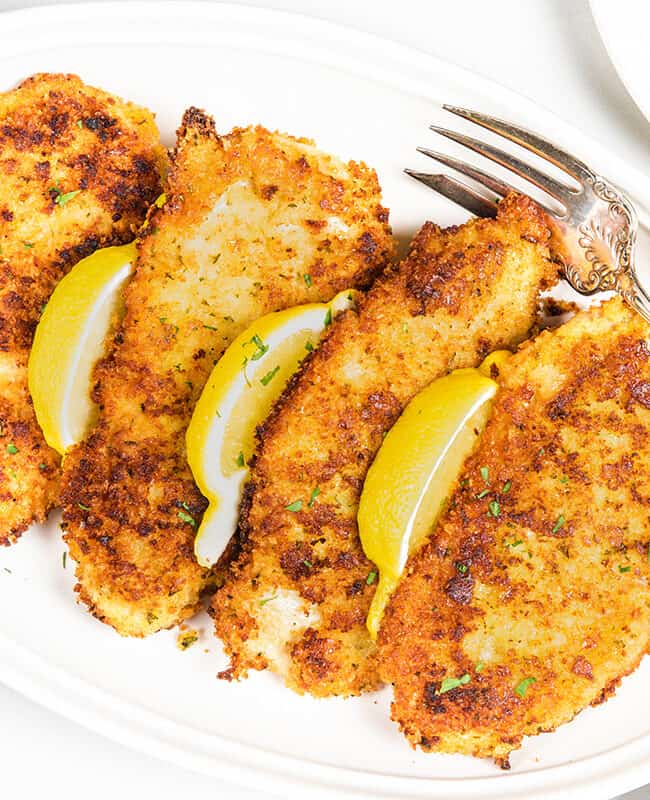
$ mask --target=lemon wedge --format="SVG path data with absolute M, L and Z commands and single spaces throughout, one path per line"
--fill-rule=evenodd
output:
M 335 314 L 352 305 L 355 292 L 347 291 L 338 294 L 330 303 L 304 305 L 269 314 L 257 320 L 232 342 L 214 368 L 195 407 L 186 435 L 187 459 L 198 487 L 209 502 L 195 540 L 195 554 L 201 566 L 210 566 L 218 560 L 236 529 L 243 486 L 248 474 L 247 464 L 254 451 L 256 427 L 266 418 L 272 406 L 301 362 L 316 346 L 319 338 L 331 322 Z
M 359 532 L 364 552 L 379 568 L 379 581 L 367 619 L 367 627 L 374 639 L 377 634 L 384 609 L 404 569 L 408 557 L 421 543 L 434 524 L 457 479 L 464 460 L 471 452 L 488 419 L 497 384 L 484 373 L 482 364 L 479 369 L 460 369 L 434 381 L 411 401 L 386 436 L 367 475 L 360 500 L 358 515 Z
M 121 290 L 132 271 L 136 253 L 135 242 L 124 246 L 103 248 L 82 260 L 61 280 L 53 292 L 36 329 L 28 366 L 28 381 L 37 419 L 48 444 L 62 455 L 84 436 L 96 412 L 90 396 L 93 367 L 102 354 L 105 340 L 121 304 Z

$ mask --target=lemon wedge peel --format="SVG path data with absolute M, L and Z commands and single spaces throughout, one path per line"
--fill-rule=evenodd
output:
M 364 551 L 379 569 L 379 581 L 367 619 L 367 628 L 375 640 L 384 609 L 400 578 L 410 554 L 416 550 L 433 526 L 456 482 L 464 461 L 471 452 L 488 419 L 497 384 L 478 369 L 460 369 L 434 381 L 412 400 L 386 436 L 367 475 L 360 501 L 358 516 L 359 532 Z
M 84 437 L 96 410 L 90 396 L 93 367 L 103 353 L 105 341 L 121 302 L 121 290 L 132 273 L 136 255 L 136 246 L 134 242 L 126 245 L 100 249 L 82 260 L 59 282 L 46 306 L 36 329 L 28 366 L 28 381 L 36 416 L 47 443 L 62 455 Z
M 200 565 L 208 567 L 217 562 L 237 527 L 241 495 L 248 473 L 247 462 L 253 453 L 255 429 L 264 419 L 303 359 L 317 346 L 318 340 L 337 313 L 353 305 L 356 291 L 341 291 L 330 303 L 308 304 L 269 314 L 259 319 L 235 339 L 215 366 L 196 405 L 186 433 L 187 459 L 198 487 L 209 503 L 195 538 L 195 555 Z

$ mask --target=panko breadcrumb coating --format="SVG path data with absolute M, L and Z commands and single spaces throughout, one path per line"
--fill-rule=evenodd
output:
M 404 576 L 387 607 L 379 636 L 380 674 L 395 686 L 392 716 L 412 744 L 423 749 L 494 757 L 507 767 L 509 753 L 520 746 L 523 736 L 554 730 L 586 707 L 606 701 L 623 677 L 635 669 L 650 646 L 650 326 L 618 298 L 579 314 L 552 333 L 544 332 L 503 366 L 499 388 L 490 419 L 475 453 L 468 459 L 447 513 L 442 517 L 424 548 L 409 559 Z
M 166 159 L 151 112 L 87 85 L 74 75 L 36 74 L 0 96 L 0 544 L 12 544 L 33 521 L 43 521 L 57 502 L 60 476 L 58 455 L 47 446 L 35 417 L 28 390 L 27 363 L 35 329 L 43 309 L 59 280 L 82 258 L 103 246 L 122 244 L 132 240 L 150 205 L 160 191 L 160 175 Z
M 364 478 L 385 434 L 412 397 L 430 382 L 453 368 L 476 366 L 492 349 L 516 345 L 526 337 L 535 321 L 539 292 L 553 283 L 557 275 L 548 252 L 549 230 L 544 216 L 530 200 L 512 194 L 500 204 L 497 220 L 476 220 L 444 231 L 427 222 L 413 241 L 409 255 L 401 265 L 388 271 L 361 301 L 358 310 L 345 312 L 335 323 L 329 335 L 305 363 L 260 430 L 257 454 L 246 493 L 240 524 L 242 551 L 211 603 L 217 633 L 231 657 L 230 676 L 241 677 L 250 669 L 269 668 L 280 674 L 292 689 L 321 696 L 357 694 L 380 684 L 376 649 L 364 624 L 376 583 L 376 569 L 362 552 L 355 518 Z
M 227 136 L 217 136 L 213 120 L 195 108 L 185 114 L 171 162 L 165 205 L 152 211 L 140 240 L 136 272 L 125 293 L 126 313 L 107 358 L 96 368 L 95 398 L 100 407 L 99 420 L 89 437 L 65 458 L 63 499 L 66 540 L 77 563 L 78 594 L 96 616 L 124 635 L 142 636 L 173 625 L 194 614 L 210 576 L 194 559 L 193 542 L 206 502 L 197 490 L 186 462 L 185 432 L 195 403 L 214 364 L 236 335 L 262 314 L 302 303 L 328 300 L 345 287 L 366 286 L 393 256 L 394 246 L 375 173 L 362 164 L 342 162 L 317 150 L 313 143 L 256 127 L 235 130 Z

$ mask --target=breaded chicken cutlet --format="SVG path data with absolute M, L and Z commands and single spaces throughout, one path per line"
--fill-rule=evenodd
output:
M 74 75 L 38 74 L 24 81 L 17 88 L 0 96 L 0 544 L 12 544 L 33 521 L 43 521 L 58 499 L 60 457 L 47 446 L 35 417 L 27 384 L 27 363 L 35 327 L 55 285 L 76 262 L 101 246 L 126 243 L 134 238 L 136 228 L 143 222 L 149 205 L 160 192 L 160 176 L 165 156 L 151 112 L 87 85 Z
M 525 197 L 511 195 L 500 204 L 497 220 L 473 220 L 460 227 L 442 230 L 427 222 L 414 239 L 407 259 L 384 275 L 358 305 L 338 318 L 328 336 L 303 366 L 259 432 L 258 447 L 239 522 L 242 551 L 211 603 L 216 631 L 232 661 L 226 677 L 242 677 L 250 669 L 269 668 L 280 674 L 291 689 L 319 696 L 357 694 L 380 684 L 376 651 L 364 624 L 376 584 L 374 567 L 361 550 L 356 523 L 357 507 L 365 475 L 384 437 L 408 401 L 429 382 L 453 368 L 475 366 L 492 349 L 516 345 L 527 336 L 535 320 L 539 292 L 552 284 L 557 276 L 548 254 L 549 229 L 539 209 Z
M 506 767 L 508 755 L 526 736 L 556 729 L 589 705 L 606 701 L 623 677 L 635 669 L 650 645 L 650 326 L 618 298 L 581 313 L 554 332 L 544 332 L 504 365 L 491 417 L 474 454 L 467 461 L 449 507 L 422 550 L 410 558 L 403 577 L 386 610 L 379 636 L 380 674 L 394 685 L 393 717 L 413 745 L 428 750 L 493 756 Z
M 220 138 L 210 117 L 193 108 L 185 114 L 171 162 L 165 205 L 153 209 L 140 240 L 135 274 L 125 293 L 126 313 L 109 354 L 97 367 L 95 397 L 100 408 L 98 424 L 87 439 L 65 459 L 63 492 L 66 539 L 77 565 L 78 593 L 94 615 L 124 635 L 142 636 L 178 623 L 195 612 L 210 574 L 195 561 L 192 543 L 206 503 L 196 487 L 185 459 L 185 433 L 193 407 L 214 364 L 234 337 L 261 314 L 302 303 L 328 300 L 345 287 L 365 287 L 393 256 L 394 246 L 376 175 L 361 163 L 344 163 L 317 150 L 312 142 L 257 128 L 238 129 Z

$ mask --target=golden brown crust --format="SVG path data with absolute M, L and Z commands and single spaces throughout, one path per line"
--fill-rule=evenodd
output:
M 95 397 L 101 408 L 99 422 L 87 441 L 73 451 L 64 464 L 64 516 L 71 553 L 78 563 L 79 595 L 95 615 L 123 634 L 140 636 L 175 624 L 195 612 L 202 591 L 211 578 L 193 559 L 193 538 L 205 506 L 186 464 L 185 431 L 191 412 L 213 365 L 233 338 L 257 317 L 271 311 L 309 301 L 325 300 L 350 285 L 365 285 L 392 257 L 394 245 L 375 172 L 359 165 L 343 163 L 316 150 L 310 143 L 260 128 L 237 129 L 220 138 L 210 117 L 196 108 L 186 111 L 172 158 L 164 207 L 152 209 L 140 239 L 137 270 L 125 294 L 126 314 L 109 356 L 97 367 Z
M 217 632 L 232 658 L 231 676 L 243 676 L 247 669 L 271 668 L 280 673 L 291 688 L 316 695 L 355 694 L 379 685 L 376 653 L 365 627 L 365 619 L 375 586 L 371 577 L 375 567 L 363 555 L 357 535 L 356 510 L 364 477 L 384 435 L 416 392 L 451 368 L 475 365 L 491 349 L 517 344 L 527 335 L 535 318 L 538 292 L 552 283 L 556 274 L 545 247 L 549 234 L 545 220 L 533 203 L 514 194 L 502 203 L 497 220 L 474 220 L 464 226 L 443 231 L 427 222 L 413 241 L 407 260 L 382 276 L 355 311 L 348 311 L 336 321 L 330 334 L 303 366 L 260 430 L 258 450 L 242 510 L 240 529 L 243 550 L 211 604 Z M 287 511 L 287 504 L 302 500 L 299 512 Z
M 144 218 L 148 205 L 160 191 L 160 174 L 165 158 L 151 112 L 84 84 L 74 75 L 36 74 L 15 89 L 0 95 L 0 358 L 0 544 L 10 544 L 34 521 L 42 521 L 58 499 L 59 457 L 48 448 L 37 425 L 27 387 L 27 360 L 36 324 L 57 282 L 76 262 L 99 247 L 128 242 Z
M 394 684 L 393 716 L 411 743 L 427 750 L 467 753 L 504 760 L 525 736 L 555 729 L 588 705 L 605 701 L 623 677 L 635 669 L 648 648 L 650 612 L 649 513 L 650 354 L 647 323 L 618 299 L 581 313 L 553 333 L 546 332 L 527 345 L 501 369 L 501 387 L 476 452 L 467 461 L 449 509 L 422 550 L 409 560 L 406 572 L 386 611 L 378 640 L 382 678 Z M 441 681 L 468 675 L 468 683 L 441 694 Z M 534 678 L 525 691 L 521 681 Z M 487 485 L 480 469 L 488 469 Z

